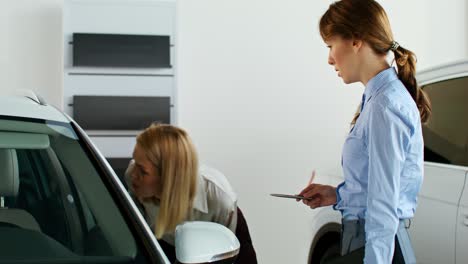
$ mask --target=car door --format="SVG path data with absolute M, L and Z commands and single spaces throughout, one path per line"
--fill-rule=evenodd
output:
M 468 162 L 467 148 L 468 138 L 468 124 L 466 117 L 468 113 L 468 105 L 466 101 L 468 97 L 468 79 L 464 73 L 460 73 L 460 65 L 457 65 L 458 74 L 454 75 L 450 67 L 436 69 L 437 73 L 433 74 L 434 79 L 423 84 L 423 89 L 431 99 L 433 112 L 430 121 L 423 126 L 423 131 L 425 146 L 424 152 L 425 166 L 424 180 L 418 199 L 418 207 L 410 231 L 413 244 L 418 263 L 468 263 L 467 253 L 460 253 L 468 248 L 466 241 L 468 231 L 463 235 L 459 233 L 463 228 L 463 207 L 459 207 L 465 185 Z M 464 250 L 459 246 L 464 243 Z
M 459 212 L 457 221 L 456 244 L 456 264 L 468 263 L 468 204 L 468 170 L 465 178 L 465 184 L 464 191 L 462 197 L 460 201 Z
M 455 263 L 455 246 L 456 222 L 459 200 L 464 181 L 464 172 L 456 169 L 440 166 L 437 164 L 426 164 L 425 169 L 425 176 L 422 188 L 418 200 L 418 205 L 415 216 L 412 222 L 409 230 L 411 235 L 412 242 L 418 263 Z
M 0 263 L 126 263 L 142 264 L 151 263 L 168 264 L 167 259 L 140 215 L 116 177 L 111 177 L 103 162 L 104 158 L 90 148 L 84 134 L 80 133 L 67 123 L 31 119 L 11 118 L 0 115 L 0 187 L 0 235 Z

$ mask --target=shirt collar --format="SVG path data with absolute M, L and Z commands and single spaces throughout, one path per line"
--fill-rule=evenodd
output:
M 380 72 L 375 76 L 369 80 L 365 89 L 364 93 L 365 99 L 365 103 L 366 103 L 370 100 L 372 96 L 376 94 L 384 85 L 385 84 L 395 80 L 399 78 L 396 71 L 394 67 L 390 67 Z
M 197 181 L 197 189 L 195 197 L 193 203 L 193 209 L 204 213 L 208 213 L 207 197 L 206 182 L 201 174 L 199 174 Z

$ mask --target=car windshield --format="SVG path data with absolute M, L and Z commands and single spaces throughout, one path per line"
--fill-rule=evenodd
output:
M 0 116 L 0 194 L 1 198 L 0 219 L 0 259 L 7 262 L 28 263 L 148 263 L 148 255 L 143 253 L 143 244 L 136 239 L 137 233 L 125 219 L 115 200 L 106 184 L 105 175 L 98 169 L 99 161 L 92 158 L 70 124 L 31 119 L 12 118 Z

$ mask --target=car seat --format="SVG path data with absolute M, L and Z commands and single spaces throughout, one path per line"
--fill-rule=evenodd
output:
M 40 226 L 31 214 L 25 210 L 14 208 L 8 208 L 5 204 L 5 197 L 17 197 L 19 186 L 19 177 L 18 162 L 15 149 L 0 149 L 0 225 L 8 225 L 37 231 L 41 231 Z

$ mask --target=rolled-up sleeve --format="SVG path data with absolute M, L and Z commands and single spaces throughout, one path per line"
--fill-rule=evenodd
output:
M 223 208 L 219 215 L 218 216 L 219 222 L 227 227 L 234 233 L 235 233 L 237 225 L 237 205 L 232 203 L 229 207 Z
M 368 144 L 367 146 L 369 158 L 367 207 L 365 231 L 366 235 L 365 254 L 364 263 L 391 263 L 393 256 L 395 244 L 395 237 L 399 222 L 397 211 L 399 199 L 400 179 L 401 172 L 404 165 L 405 157 L 405 151 L 409 143 L 410 135 L 410 130 L 398 112 L 380 105 L 376 105 L 372 110 L 369 117 Z
M 225 226 L 235 233 L 236 228 L 237 224 L 237 199 L 231 194 L 229 194 L 222 190 L 212 183 L 209 189 L 209 201 L 212 205 L 210 209 L 213 214 L 213 221 Z

